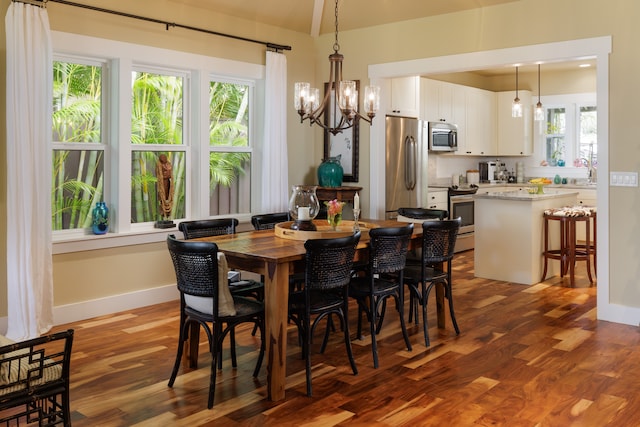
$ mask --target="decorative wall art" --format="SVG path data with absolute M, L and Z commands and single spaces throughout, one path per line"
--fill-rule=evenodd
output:
M 359 124 L 356 120 L 354 126 L 336 135 L 332 134 L 326 130 L 324 132 L 324 158 L 335 157 L 340 156 L 340 163 L 344 172 L 343 181 L 348 182 L 358 182 L 359 154 Z M 324 119 L 326 125 L 340 121 L 340 111 L 335 99 L 335 90 L 331 87 L 329 107 L 325 112 Z M 359 103 L 359 80 L 356 80 L 356 89 L 358 92 L 358 105 Z M 325 95 L 329 90 L 329 84 L 325 82 Z

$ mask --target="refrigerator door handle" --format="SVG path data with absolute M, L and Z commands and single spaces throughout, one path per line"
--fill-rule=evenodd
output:
M 416 183 L 416 178 L 417 146 L 415 139 L 411 136 L 407 136 L 405 139 L 405 186 L 407 190 L 414 190 Z

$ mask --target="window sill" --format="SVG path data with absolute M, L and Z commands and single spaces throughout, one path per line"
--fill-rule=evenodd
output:
M 93 250 L 105 249 L 126 246 L 154 243 L 165 241 L 169 234 L 182 234 L 178 231 L 176 222 L 176 227 L 168 229 L 162 229 L 148 228 L 137 230 L 133 230 L 126 233 L 109 233 L 102 235 L 75 233 L 53 236 L 53 255 Z
M 180 221 L 174 219 L 175 227 L 166 229 L 153 228 L 153 224 L 149 223 L 138 224 L 132 225 L 132 229 L 126 232 L 112 232 L 102 235 L 96 235 L 87 230 L 79 230 L 56 232 L 53 237 L 53 255 L 69 253 L 112 248 L 144 244 L 164 242 L 169 234 L 176 234 L 177 238 L 182 238 L 182 234 L 178 229 L 178 225 Z M 240 222 L 236 232 L 246 231 L 253 229 L 250 222 L 251 214 L 234 215 Z

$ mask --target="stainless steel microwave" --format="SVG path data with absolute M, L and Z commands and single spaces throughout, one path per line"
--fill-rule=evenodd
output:
M 445 122 L 427 122 L 427 132 L 422 135 L 428 135 L 428 145 L 429 151 L 442 152 L 452 152 L 457 151 L 458 147 L 457 132 L 457 125 Z

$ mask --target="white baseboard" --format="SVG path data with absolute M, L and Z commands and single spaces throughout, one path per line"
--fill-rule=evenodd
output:
M 149 289 L 87 301 L 55 307 L 53 311 L 55 325 L 65 324 L 104 315 L 132 309 L 179 299 L 179 293 L 175 284 L 161 287 Z
M 54 325 L 59 325 L 89 319 L 95 317 L 132 309 L 179 299 L 179 293 L 175 284 L 155 288 L 97 299 L 59 306 L 53 307 Z M 7 317 L 0 317 L 0 331 L 7 331 Z

